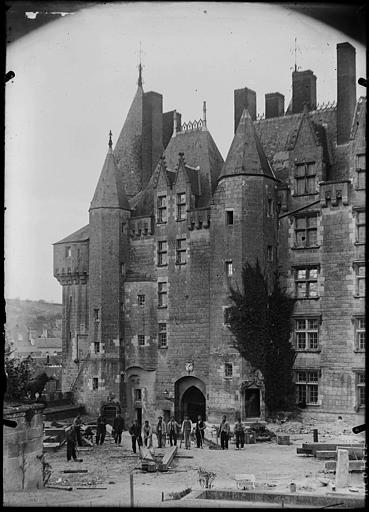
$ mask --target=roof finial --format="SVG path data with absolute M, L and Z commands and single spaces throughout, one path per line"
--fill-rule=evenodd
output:
M 110 152 L 112 149 L 112 133 L 110 129 L 109 134 L 109 140 L 108 144 Z
M 142 55 L 141 40 L 140 42 L 139 59 L 139 63 L 138 67 L 139 71 L 138 84 L 139 87 L 142 87 L 142 82 L 143 84 L 142 77 L 142 64 L 141 59 L 142 61 Z
M 206 115 L 206 101 L 203 101 L 203 125 L 205 128 L 207 124 Z

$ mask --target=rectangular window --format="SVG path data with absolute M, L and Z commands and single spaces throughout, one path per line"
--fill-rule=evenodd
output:
M 297 403 L 300 403 L 309 405 L 313 404 L 317 404 L 318 400 L 318 370 L 297 370 L 295 373 L 295 381 L 297 392 Z
M 121 263 L 121 275 L 125 276 L 123 275 L 125 275 L 125 270 L 126 266 L 125 263 Z
M 229 225 L 233 225 L 233 211 L 226 211 L 226 224 Z
M 356 296 L 361 297 L 365 297 L 365 265 L 363 264 L 356 264 L 355 266 L 356 280 Z
M 355 343 L 356 349 L 361 351 L 365 351 L 366 339 L 366 328 L 365 317 L 357 317 L 355 320 Z
M 233 275 L 233 269 L 232 260 L 231 262 L 230 260 L 225 262 L 225 268 L 226 276 L 230 277 L 231 276 Z
M 157 222 L 159 223 L 163 223 L 167 222 L 167 200 L 166 196 L 158 196 L 157 201 Z
M 95 354 L 100 353 L 100 343 L 98 342 L 94 342 L 94 352 Z
M 184 193 L 181 193 L 177 194 L 177 220 L 185 220 L 187 216 L 186 209 L 186 194 Z
M 225 377 L 228 378 L 232 377 L 233 373 L 233 367 L 232 363 L 225 363 L 224 368 L 225 373 Z
M 267 213 L 268 216 L 273 216 L 273 200 L 270 198 L 268 198 Z
M 314 350 L 318 349 L 319 337 L 319 318 L 300 318 L 295 320 L 295 345 L 297 350 Z
M 92 382 L 92 386 L 93 390 L 98 390 L 99 384 L 99 379 L 97 377 L 93 377 Z
M 356 242 L 359 243 L 365 243 L 366 239 L 366 212 L 364 211 L 357 211 L 356 218 Z
M 268 246 L 267 249 L 267 258 L 269 262 L 272 262 L 273 260 L 273 248 L 272 246 Z
M 357 372 L 356 377 L 357 397 L 357 402 L 360 408 L 361 407 L 365 407 L 366 403 L 365 398 L 365 376 L 364 372 Z
M 159 241 L 158 244 L 158 266 L 163 266 L 167 265 L 167 241 Z
M 295 284 L 296 298 L 313 298 L 318 297 L 318 281 L 317 283 L 318 275 L 318 267 L 310 267 L 308 268 L 301 268 L 295 270 Z
M 225 307 L 223 310 L 223 317 L 224 315 L 223 321 L 224 325 L 229 325 L 230 321 L 230 314 L 231 308 L 229 307 Z
M 71 257 L 71 246 L 66 246 L 65 251 L 65 256 L 67 257 Z
M 138 337 L 138 345 L 140 346 L 144 346 L 145 344 L 145 336 L 141 334 L 139 334 Z
M 135 397 L 135 401 L 141 401 L 142 399 L 142 390 L 140 389 L 135 389 L 134 391 Z
M 167 283 L 165 282 L 159 282 L 158 285 L 158 307 L 167 307 Z
M 166 348 L 167 346 L 167 327 L 166 323 L 159 323 L 158 343 L 159 348 Z
M 295 217 L 295 247 L 311 247 L 317 245 L 317 216 L 316 214 L 312 216 L 299 216 Z
M 94 319 L 97 323 L 99 320 L 99 309 L 95 308 L 94 311 Z
M 137 298 L 138 304 L 139 306 L 143 306 L 145 303 L 145 295 L 141 294 L 142 295 L 138 295 Z
M 177 239 L 176 242 L 176 264 L 185 264 L 186 262 L 186 239 Z
M 296 190 L 296 195 L 302 195 L 313 194 L 317 193 L 316 188 L 316 168 L 314 162 L 307 163 L 296 164 L 295 174 Z

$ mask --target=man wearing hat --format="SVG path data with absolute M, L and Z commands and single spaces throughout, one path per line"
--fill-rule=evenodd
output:
M 156 433 L 158 444 L 158 448 L 162 448 L 163 446 L 163 439 L 165 443 L 166 429 L 165 421 L 164 423 L 162 417 L 162 416 L 159 416 L 158 421 L 156 428 Z

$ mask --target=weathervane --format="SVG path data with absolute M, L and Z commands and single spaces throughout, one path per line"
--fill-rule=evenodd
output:
M 290 52 L 291 54 L 293 50 L 294 56 L 294 69 L 295 73 L 298 69 L 301 69 L 301 66 L 297 66 L 297 52 L 298 50 L 301 54 L 301 51 L 298 45 L 297 44 L 297 37 L 295 37 L 294 40 L 294 49 Z M 291 66 L 290 69 L 293 69 Z
M 144 66 L 142 64 L 142 56 L 144 52 L 142 51 L 141 42 L 140 40 L 139 58 L 139 63 L 138 68 L 139 70 L 138 85 L 139 86 L 141 87 L 143 83 L 142 76 L 142 70 Z

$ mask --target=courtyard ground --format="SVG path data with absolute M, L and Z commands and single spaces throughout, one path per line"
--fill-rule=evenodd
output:
M 178 454 L 194 458 L 175 458 L 168 472 L 143 473 L 140 469 L 140 458 L 132 453 L 130 436 L 127 431 L 123 433 L 122 446 L 116 446 L 108 434 L 104 446 L 95 446 L 89 450 L 81 450 L 78 455 L 84 462 L 67 462 L 65 445 L 59 451 L 46 454 L 46 460 L 51 464 L 52 470 L 49 485 L 73 486 L 73 491 L 45 488 L 34 491 L 5 492 L 3 498 L 4 506 L 123 506 L 130 507 L 130 472 L 134 473 L 134 507 L 162 507 L 195 506 L 191 500 L 182 500 L 170 501 L 170 493 L 178 493 L 188 488 L 199 491 L 198 471 L 200 467 L 216 473 L 213 489 L 236 489 L 234 477 L 235 473 L 250 473 L 256 476 L 256 491 L 288 493 L 291 481 L 295 483 L 297 493 L 326 495 L 332 493 L 331 483 L 323 486 L 321 480 L 328 479 L 334 483 L 334 474 L 324 472 L 324 461 L 311 457 L 296 454 L 296 448 L 304 442 L 313 442 L 312 428 L 318 428 L 320 442 L 360 443 L 364 441 L 365 433 L 356 435 L 351 432 L 351 426 L 338 421 L 328 425 L 313 421 L 303 425 L 297 422 L 287 422 L 282 425 L 268 424 L 267 427 L 274 430 L 289 432 L 292 445 L 279 445 L 274 442 L 264 442 L 246 445 L 244 449 L 237 451 L 234 444 L 230 443 L 229 450 L 212 450 L 207 446 L 198 450 L 193 443 L 190 451 L 180 447 Z M 350 487 L 342 492 L 348 495 L 364 496 L 363 473 L 350 473 Z M 154 455 L 165 454 L 169 449 L 168 444 L 165 448 L 159 449 L 154 435 Z M 67 469 L 85 469 L 88 473 L 62 473 Z M 211 506 L 228 507 L 231 503 L 218 501 Z M 98 486 L 106 489 L 75 489 L 80 486 Z M 211 438 L 210 428 L 207 435 Z

